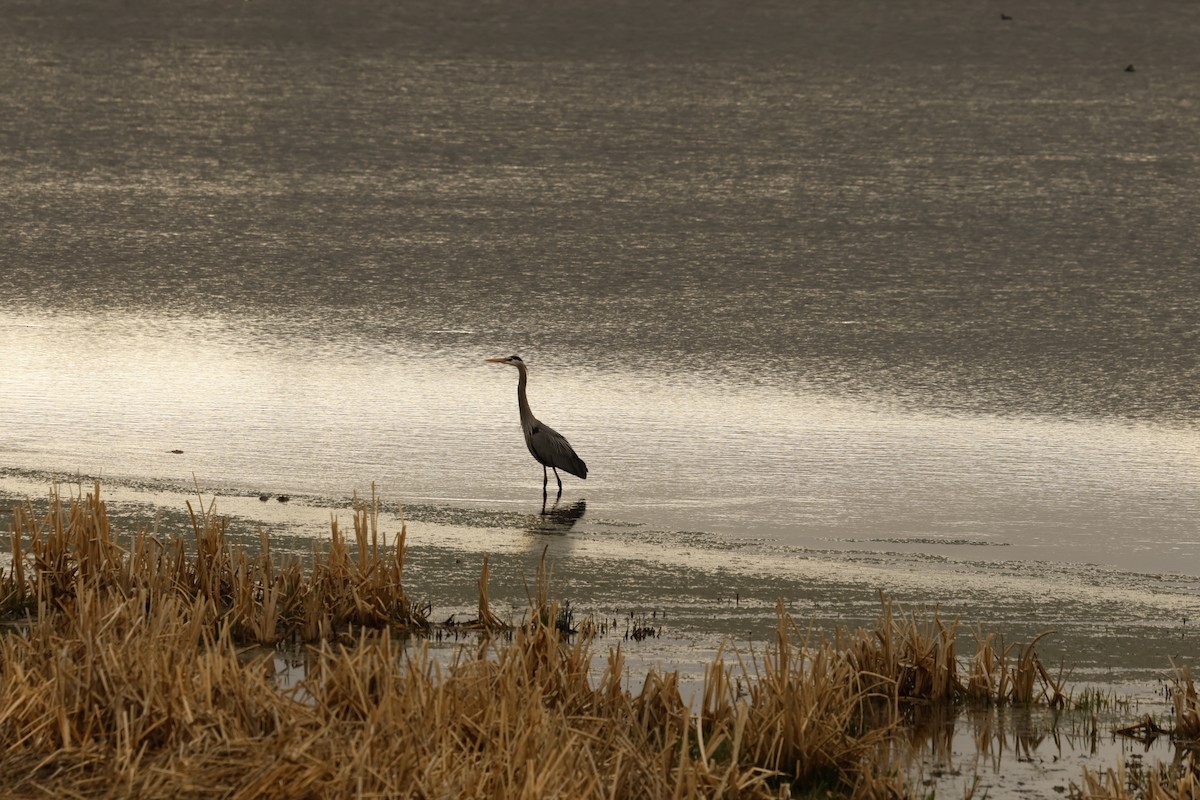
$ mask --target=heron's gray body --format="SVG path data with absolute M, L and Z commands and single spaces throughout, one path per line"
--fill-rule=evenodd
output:
M 518 399 L 520 418 L 525 441 L 531 454 L 540 463 L 551 468 L 560 469 L 581 479 L 586 479 L 588 470 L 585 462 L 576 454 L 571 446 L 563 436 L 534 417 L 529 406 L 526 392 L 527 370 L 523 364 L 519 366 Z
M 566 438 L 534 417 L 529 405 L 526 391 L 528 376 L 527 368 L 519 355 L 501 359 L 487 359 L 496 363 L 504 363 L 517 367 L 519 374 L 518 391 L 518 405 L 521 425 L 528 451 L 544 467 L 544 494 L 549 480 L 545 471 L 547 467 L 554 469 L 560 496 L 562 491 L 561 479 L 556 472 L 560 469 L 581 479 L 586 479 L 588 472 L 587 464 L 576 454 Z

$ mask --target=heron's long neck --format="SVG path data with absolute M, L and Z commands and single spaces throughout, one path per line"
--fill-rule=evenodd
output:
M 526 391 L 527 383 L 527 370 L 523 365 L 519 369 L 519 380 L 517 392 L 520 418 L 523 425 L 527 423 L 532 424 L 533 416 L 529 404 Z

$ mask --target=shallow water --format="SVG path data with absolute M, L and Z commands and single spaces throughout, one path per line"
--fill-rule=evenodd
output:
M 353 491 L 405 504 L 415 590 L 445 609 L 470 608 L 481 551 L 492 553 L 500 600 L 519 610 L 535 561 L 547 545 L 565 595 L 587 614 L 667 613 L 663 658 L 698 665 L 720 637 L 763 638 L 777 597 L 820 626 L 871 619 L 879 591 L 1024 638 L 1051 627 L 1082 679 L 1149 687 L 1170 656 L 1194 657 L 1200 605 L 1200 430 L 1197 426 L 1200 176 L 1198 14 L 1180 3 L 1031 8 L 1001 22 L 998 11 L 929 0 L 886 9 L 862 2 L 788 4 L 562 3 L 552 7 L 351 3 L 195 3 L 179 13 L 133 3 L 122 10 L 38 1 L 5 3 L 0 53 L 0 495 L 42 495 L 54 479 L 96 476 L 137 521 L 177 512 L 196 486 L 249 532 L 261 523 L 284 541 L 317 537 Z M 591 469 L 586 484 L 570 477 L 549 534 L 537 479 L 516 424 L 513 370 L 481 360 L 516 352 L 530 364 L 533 411 L 569 438 Z

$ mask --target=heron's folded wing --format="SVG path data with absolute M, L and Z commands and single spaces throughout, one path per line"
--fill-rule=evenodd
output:
M 544 424 L 538 423 L 530 436 L 530 448 L 536 458 L 546 465 L 562 470 L 582 479 L 586 479 L 588 470 L 584 461 L 578 457 L 571 446 L 563 436 Z

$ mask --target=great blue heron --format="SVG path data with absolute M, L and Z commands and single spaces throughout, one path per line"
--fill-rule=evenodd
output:
M 506 364 L 517 368 L 519 372 L 518 401 L 520 420 L 526 444 L 533 457 L 543 465 L 543 497 L 547 494 L 548 478 L 547 467 L 553 470 L 558 484 L 558 496 L 562 495 L 562 482 L 556 470 L 560 469 L 581 479 L 586 479 L 588 471 L 587 465 L 577 455 L 563 436 L 534 417 L 530 408 L 526 391 L 528 375 L 527 367 L 518 354 L 503 358 L 489 358 L 488 362 Z

